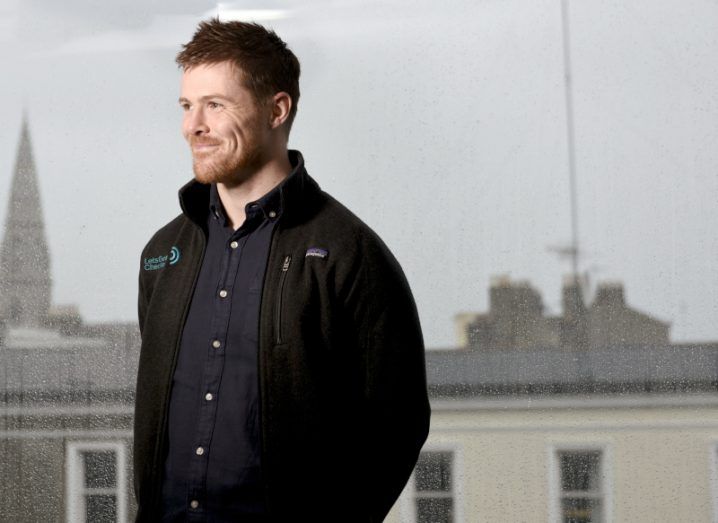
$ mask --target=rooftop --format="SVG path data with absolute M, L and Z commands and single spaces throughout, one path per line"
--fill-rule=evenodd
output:
M 430 395 L 435 398 L 488 396 L 505 395 L 613 393 L 647 393 L 718 391 L 718 343 L 622 347 L 574 351 L 536 348 L 528 350 L 480 351 L 467 349 L 449 350 L 431 350 L 426 353 L 427 373 Z

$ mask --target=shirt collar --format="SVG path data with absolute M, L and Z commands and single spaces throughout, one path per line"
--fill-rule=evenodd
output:
M 288 214 L 299 216 L 303 211 L 311 207 L 310 202 L 321 192 L 315 181 L 308 176 L 304 167 L 304 161 L 300 152 L 295 150 L 288 150 L 288 156 L 292 169 L 288 177 L 277 186 L 259 199 L 247 205 L 256 204 L 266 217 L 273 220 Z M 224 218 L 224 213 L 214 185 L 202 184 L 193 179 L 179 190 L 180 206 L 185 214 L 202 227 L 206 224 L 208 209 L 211 214 L 216 210 L 221 212 L 219 217 Z M 247 209 L 255 213 L 257 209 Z M 270 216 L 273 211 L 276 216 Z
M 254 201 L 247 203 L 245 207 L 245 213 L 248 219 L 254 218 L 261 212 L 267 220 L 273 221 L 277 219 L 281 213 L 281 207 L 280 184 L 258 199 Z M 216 184 L 212 183 L 210 188 L 209 197 L 209 207 L 211 215 L 214 219 L 221 220 L 226 226 L 226 217 Z

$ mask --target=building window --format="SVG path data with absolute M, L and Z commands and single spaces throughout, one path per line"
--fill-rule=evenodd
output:
M 415 498 L 414 499 L 416 519 L 416 523 L 452 523 L 454 519 L 453 452 L 431 451 L 421 453 L 414 471 Z
M 602 486 L 602 452 L 597 450 L 585 451 L 572 451 L 558 451 L 558 461 L 560 472 L 560 514 L 562 523 L 603 523 L 604 496 Z
M 125 453 L 123 444 L 112 442 L 73 442 L 68 445 L 67 464 L 68 477 L 67 486 L 67 499 L 68 521 L 94 523 L 111 523 L 124 522 L 126 518 L 125 511 L 126 492 L 125 475 Z

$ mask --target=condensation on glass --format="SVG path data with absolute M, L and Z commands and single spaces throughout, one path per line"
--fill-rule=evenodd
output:
M 601 451 L 560 451 L 558 456 L 560 467 L 561 501 L 561 516 L 563 523 L 600 523 L 604 521 L 602 514 L 601 461 Z
M 685 285 L 695 284 L 707 311 L 714 316 L 715 190 L 718 42 L 713 38 L 716 3 L 638 3 L 551 1 L 466 2 L 445 5 L 434 2 L 312 3 L 274 13 L 272 23 L 303 61 L 303 95 L 293 136 L 304 148 L 314 177 L 380 231 L 407 271 L 427 333 L 454 320 L 455 337 L 443 347 L 430 346 L 425 358 L 432 409 L 432 430 L 414 472 L 387 523 L 460 523 L 472 521 L 546 521 L 551 522 L 718 521 L 718 341 L 690 342 L 691 320 L 658 312 L 664 304 L 644 299 L 653 288 L 670 287 L 669 300 Z M 75 243 L 88 220 L 108 220 L 91 202 L 101 191 L 134 196 L 122 209 L 131 224 L 104 228 L 102 240 L 131 228 L 138 252 L 126 256 L 131 281 L 103 273 L 110 258 L 124 260 L 129 242 L 104 242 L 86 249 L 72 273 L 102 272 L 104 285 L 76 290 L 109 301 L 134 283 L 140 246 L 166 217 L 150 214 L 157 202 L 142 197 L 145 184 L 166 176 L 173 193 L 191 172 L 168 162 L 182 156 L 173 55 L 193 31 L 196 4 L 157 2 L 156 11 L 136 10 L 123 0 L 86 12 L 79 1 L 63 4 L 62 12 L 42 0 L 0 10 L 1 53 L 32 50 L 19 74 L 6 74 L 0 87 L 6 107 L 15 99 L 2 89 L 27 74 L 27 115 L 12 129 L 18 140 L 0 154 L 12 167 L 0 174 L 8 188 L 0 261 L 0 519 L 10 521 L 126 522 L 134 519 L 131 468 L 133 402 L 139 340 L 136 322 L 87 323 L 76 306 L 52 302 L 52 268 L 68 263 L 50 252 L 53 242 Z M 590 252 L 622 235 L 631 241 L 606 253 L 606 265 L 632 268 L 642 277 L 604 279 Z M 89 182 L 59 209 L 48 180 L 72 180 L 90 172 Z M 569 156 L 573 157 L 578 195 L 577 224 L 590 224 L 570 244 Z M 69 216 L 78 229 L 50 238 L 47 226 Z M 148 142 L 152 145 L 134 179 L 125 167 Z M 176 150 L 163 125 L 176 116 Z M 653 251 L 654 243 L 667 237 L 674 250 Z M 439 317 L 434 310 L 442 301 L 457 309 Z M 685 341 L 676 341 L 674 328 L 680 319 Z M 106 128 L 112 132 L 99 144 L 91 139 Z M 568 148 L 567 123 L 577 132 Z M 568 94 L 575 109 L 568 123 Z M 15 34 L 5 28 L 22 19 Z M 555 266 L 567 268 L 564 281 Z
M 451 523 L 453 520 L 452 468 L 453 456 L 451 452 L 424 451 L 420 455 L 414 471 L 414 481 L 415 491 L 414 498 L 416 519 L 417 523 Z
M 0 518 L 4 521 L 70 521 L 74 523 L 126 522 L 134 517 L 134 502 L 131 495 L 130 454 L 132 431 L 134 385 L 139 342 L 137 325 L 133 322 L 84 324 L 76 306 L 54 305 L 50 301 L 52 281 L 48 246 L 30 125 L 26 118 L 22 124 L 12 179 L 0 256 L 0 384 L 3 408 L 0 412 L 0 474 L 4 479 L 0 488 Z

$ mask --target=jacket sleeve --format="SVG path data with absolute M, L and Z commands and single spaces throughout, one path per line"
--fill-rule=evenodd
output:
M 144 251 L 140 261 L 138 281 L 138 319 L 140 335 L 142 337 L 148 303 L 148 298 L 146 294 L 146 286 L 142 260 L 144 259 Z M 139 503 L 140 489 L 140 474 L 135 461 L 134 466 L 133 482 L 135 498 Z M 136 521 L 140 521 L 140 515 L 138 512 Z
M 370 511 L 373 523 L 382 521 L 400 494 L 412 472 L 420 450 L 428 434 L 430 413 L 427 391 L 423 338 L 415 303 L 405 277 L 398 263 L 385 245 L 375 236 L 364 240 L 354 278 L 345 301 L 345 307 L 353 327 L 362 362 L 365 453 L 362 457 L 367 468 L 365 477 L 372 479 L 367 482 L 366 500 L 371 504 Z
M 140 334 L 141 336 L 143 332 L 146 314 L 149 303 L 148 283 L 146 281 L 147 276 L 146 271 L 143 270 L 143 261 L 145 257 L 144 249 L 141 257 L 138 280 L 138 318 Z

